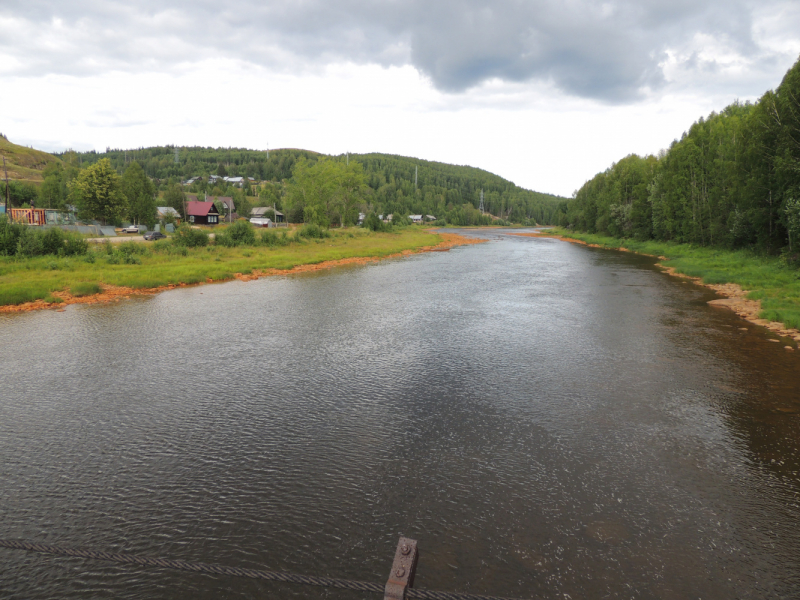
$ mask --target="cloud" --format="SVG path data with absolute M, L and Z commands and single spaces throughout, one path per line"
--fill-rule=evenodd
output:
M 292 73 L 319 72 L 327 65 L 343 62 L 389 66 L 412 65 L 440 91 L 458 95 L 495 80 L 510 83 L 543 82 L 569 95 L 613 103 L 624 103 L 680 86 L 726 86 L 733 75 L 763 86 L 765 76 L 779 76 L 789 57 L 800 50 L 792 37 L 800 24 L 800 12 L 785 0 L 611 0 L 603 2 L 584 0 L 380 0 L 216 1 L 142 0 L 138 1 L 96 0 L 66 2 L 42 0 L 5 0 L 0 8 L 0 74 L 28 78 L 56 73 L 83 76 L 112 71 L 176 73 L 210 59 L 221 57 L 264 68 Z

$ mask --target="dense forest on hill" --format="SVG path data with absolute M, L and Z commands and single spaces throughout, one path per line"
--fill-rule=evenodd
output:
M 311 151 L 292 149 L 279 149 L 270 152 L 238 149 L 166 146 L 129 150 L 109 149 L 105 152 L 64 153 L 60 156 L 66 165 L 85 167 L 96 163 L 101 159 L 108 159 L 120 175 L 135 161 L 159 189 L 165 191 L 178 182 L 197 177 L 204 178 L 184 188 L 186 192 L 238 197 L 241 205 L 275 205 L 280 209 L 292 209 L 284 205 L 286 185 L 291 184 L 296 164 L 300 159 L 311 165 L 321 160 L 361 162 L 369 192 L 364 196 L 363 210 L 384 214 L 429 214 L 455 225 L 489 224 L 493 221 L 491 214 L 508 222 L 552 224 L 561 198 L 524 189 L 496 175 L 480 169 L 383 154 L 371 154 L 328 157 Z M 209 175 L 252 178 L 261 183 L 252 186 L 248 181 L 242 191 L 224 182 L 208 183 Z M 481 189 L 484 193 L 485 216 L 478 211 Z M 291 214 L 292 220 L 302 220 L 302 214 Z
M 627 156 L 584 184 L 572 200 L 561 206 L 558 217 L 559 224 L 581 231 L 645 240 L 652 239 L 731 248 L 750 248 L 769 253 L 783 252 L 795 262 L 800 234 L 800 63 L 798 59 L 776 90 L 765 93 L 755 104 L 736 102 L 719 112 L 700 119 L 665 151 L 656 156 Z

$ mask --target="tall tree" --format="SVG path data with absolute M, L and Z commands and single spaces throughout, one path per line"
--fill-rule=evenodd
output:
M 146 224 L 151 228 L 155 222 L 156 214 L 155 187 L 138 163 L 134 160 L 126 169 L 122 177 L 122 190 L 127 199 L 128 207 L 128 215 L 132 222 Z
M 105 158 L 81 171 L 73 182 L 70 190 L 82 218 L 91 219 L 97 219 L 107 222 L 116 223 L 122 219 L 127 210 L 127 200 L 122 190 L 120 178 L 112 166 L 110 161 Z

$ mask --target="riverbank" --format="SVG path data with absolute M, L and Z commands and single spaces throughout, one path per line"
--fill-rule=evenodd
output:
M 245 281 L 267 276 L 313 271 L 345 265 L 361 264 L 423 252 L 448 250 L 456 246 L 479 243 L 485 241 L 450 233 L 437 233 L 410 227 L 399 232 L 377 233 L 356 229 L 335 231 L 330 238 L 308 240 L 277 247 L 253 246 L 230 248 L 212 246 L 190 249 L 176 248 L 168 244 L 155 245 L 130 243 L 115 251 L 131 257 L 130 264 L 118 264 L 108 259 L 107 249 L 103 247 L 93 248 L 88 256 L 64 258 L 46 257 L 18 260 L 7 258 L 0 261 L 0 313 L 21 312 L 53 308 L 63 310 L 64 305 L 106 303 L 137 295 L 151 295 L 179 287 L 239 279 Z
M 734 251 L 655 241 L 640 242 L 591 234 L 575 233 L 558 227 L 542 232 L 514 234 L 529 237 L 552 237 L 593 247 L 632 252 L 659 258 L 657 265 L 670 275 L 681 277 L 713 290 L 722 297 L 708 304 L 732 310 L 751 323 L 767 328 L 782 338 L 788 349 L 800 345 L 800 271 L 784 265 L 778 257 L 761 256 L 745 251 Z

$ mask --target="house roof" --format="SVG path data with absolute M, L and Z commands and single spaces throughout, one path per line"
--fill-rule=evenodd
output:
M 207 216 L 212 209 L 217 212 L 214 206 L 214 203 L 210 201 L 206 202 L 198 201 L 189 201 L 187 204 L 187 215 L 192 216 Z
M 177 217 L 180 217 L 180 213 L 174 208 L 173 207 L 169 207 L 159 206 L 161 207 L 156 207 L 157 213 L 164 214 L 162 215 L 172 214 Z
M 218 202 L 231 209 L 235 211 L 235 206 L 232 197 L 208 196 L 207 199 L 209 201 Z
M 256 217 L 260 217 L 264 215 L 268 211 L 273 211 L 273 207 L 257 207 L 252 209 L 251 210 L 251 216 Z M 284 216 L 282 212 L 275 210 L 275 216 Z

